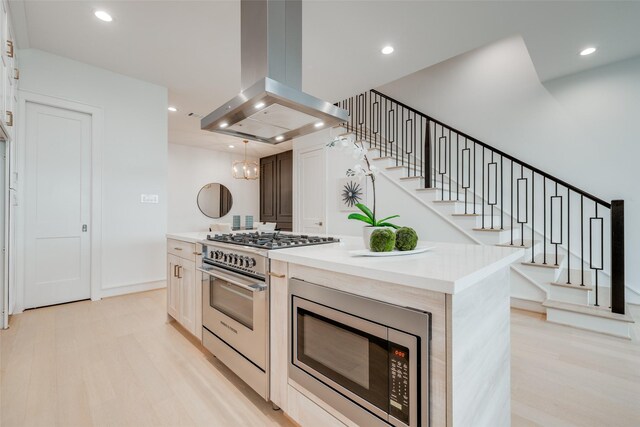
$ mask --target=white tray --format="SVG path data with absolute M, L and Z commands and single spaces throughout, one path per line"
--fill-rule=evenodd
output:
M 417 254 L 422 253 L 431 250 L 435 247 L 417 247 L 416 249 L 408 251 L 401 251 L 395 250 L 387 252 L 373 252 L 368 249 L 356 250 L 352 250 L 348 252 L 352 256 L 384 257 L 399 256 Z

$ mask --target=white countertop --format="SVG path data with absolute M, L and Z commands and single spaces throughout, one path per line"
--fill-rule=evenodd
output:
M 166 236 L 167 238 L 172 239 L 183 241 L 185 242 L 196 243 L 202 240 L 205 240 L 208 234 L 213 234 L 207 231 L 201 232 L 191 232 L 171 233 L 167 233 Z
M 458 293 L 523 257 L 524 250 L 492 246 L 459 244 L 432 242 L 420 242 L 419 246 L 431 246 L 435 248 L 427 252 L 412 255 L 388 257 L 354 257 L 349 254 L 348 250 L 363 249 L 362 237 L 340 237 L 340 243 L 274 250 L 269 251 L 269 258 L 315 268 L 388 282 L 406 286 L 450 294 Z

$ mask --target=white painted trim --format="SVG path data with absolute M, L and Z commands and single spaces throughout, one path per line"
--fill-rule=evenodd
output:
M 321 178 L 325 181 L 325 187 L 327 184 L 328 170 L 327 151 L 324 144 L 316 143 L 318 144 L 304 144 L 304 148 L 300 149 L 294 149 L 293 164 L 293 186 L 292 191 L 294 196 L 293 211 L 293 232 L 301 232 L 303 219 L 300 214 L 302 212 L 301 203 L 301 199 L 299 191 L 302 186 L 303 175 L 298 172 L 299 168 L 301 155 L 313 151 L 322 150 L 323 171 L 325 175 Z M 327 206 L 326 187 L 322 195 L 324 209 L 323 220 L 324 224 L 323 227 L 325 231 L 329 229 L 329 211 Z
M 22 312 L 24 308 L 24 295 L 25 291 L 24 274 L 25 264 L 24 259 L 26 255 L 24 242 L 25 230 L 24 191 L 23 181 L 26 166 L 24 154 L 26 127 L 26 106 L 28 102 L 89 114 L 92 118 L 92 139 L 91 146 L 92 154 L 91 177 L 91 268 L 91 299 L 95 301 L 102 298 L 102 159 L 104 112 L 101 107 L 66 99 L 42 94 L 26 90 L 18 89 L 18 97 L 19 121 L 17 152 L 19 151 L 17 170 L 20 178 L 16 189 L 19 199 L 19 211 L 16 215 L 16 298 L 16 312 Z
M 133 293 L 142 292 L 153 290 L 166 288 L 166 280 L 163 280 L 147 282 L 143 283 L 126 285 L 122 285 L 105 289 L 102 290 L 101 295 L 102 298 L 106 298 L 116 296 Z
M 511 303 L 511 307 L 514 308 L 526 311 L 534 312 L 542 314 L 546 313 L 545 307 L 543 307 L 541 302 L 523 299 L 515 297 L 510 297 Z
M 439 211 L 434 207 L 431 206 L 430 203 L 426 202 L 416 195 L 411 191 L 406 188 L 394 178 L 388 175 L 384 172 L 380 170 L 379 175 L 383 177 L 406 193 L 411 197 L 418 201 L 418 202 L 432 211 L 441 218 L 448 223 L 460 233 L 471 240 L 474 244 L 484 245 L 482 242 L 474 237 L 460 226 L 453 221 L 444 214 Z

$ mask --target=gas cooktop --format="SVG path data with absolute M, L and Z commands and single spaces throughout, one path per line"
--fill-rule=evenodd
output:
M 278 249 L 291 247 L 306 246 L 339 242 L 339 239 L 331 237 L 324 237 L 299 234 L 282 234 L 278 232 L 268 233 L 261 233 L 256 232 L 252 233 L 244 233 L 224 234 L 208 235 L 207 240 L 216 242 L 246 246 L 264 249 Z

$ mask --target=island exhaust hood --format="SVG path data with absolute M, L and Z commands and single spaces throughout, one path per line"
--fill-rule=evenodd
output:
M 301 91 L 302 75 L 302 0 L 241 0 L 241 93 L 202 119 L 201 129 L 268 143 L 276 144 L 347 121 L 347 111 Z

